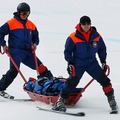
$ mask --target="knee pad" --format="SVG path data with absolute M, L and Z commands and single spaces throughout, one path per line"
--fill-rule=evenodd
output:
M 105 89 L 104 87 L 103 90 L 105 94 L 107 97 L 115 95 L 114 94 L 114 89 L 112 87 L 110 91 L 110 88 L 109 91 L 104 91 Z
M 45 67 L 42 63 L 40 66 L 39 64 L 38 70 L 40 71 L 38 71 L 40 74 L 46 71 L 47 67 L 46 69 L 46 65 Z
M 40 75 L 37 76 L 37 78 L 44 77 L 48 77 L 49 79 L 53 77 L 53 75 L 50 70 L 46 69 L 48 68 L 42 64 L 39 66 L 39 71 Z
M 112 89 L 112 84 L 108 85 L 110 86 L 103 87 L 104 94 L 105 93 L 107 93 L 111 91 Z

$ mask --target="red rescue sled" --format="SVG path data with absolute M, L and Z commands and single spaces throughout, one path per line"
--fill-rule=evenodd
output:
M 49 96 L 43 95 L 29 91 L 25 89 L 25 88 L 24 86 L 24 91 L 28 93 L 29 97 L 34 101 L 38 101 L 48 104 L 55 104 L 58 99 L 59 95 L 53 96 Z M 82 98 L 82 94 L 80 93 L 81 91 L 80 92 L 76 92 L 72 93 L 70 97 L 67 99 L 66 104 L 69 105 L 75 105 L 78 101 L 80 98 L 81 96 Z

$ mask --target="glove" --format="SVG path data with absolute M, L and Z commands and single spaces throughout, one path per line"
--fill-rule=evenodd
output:
M 69 63 L 68 64 L 67 70 L 69 75 L 71 76 L 75 76 L 76 75 L 75 70 L 75 68 L 73 64 Z
M 37 46 L 34 42 L 34 45 L 33 43 L 31 47 L 33 52 L 36 51 L 37 47 Z
M 0 45 L 0 53 L 3 54 L 8 52 L 8 46 L 6 45 L 2 47 L 4 48 L 2 49 Z
M 105 73 L 106 73 L 107 69 L 107 67 L 106 63 L 102 63 L 102 68 Z
M 8 46 L 6 44 L 3 48 L 4 53 L 7 53 L 8 51 Z

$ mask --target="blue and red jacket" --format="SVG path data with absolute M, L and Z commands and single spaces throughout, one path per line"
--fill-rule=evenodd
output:
M 106 47 L 104 42 L 102 38 L 98 32 L 97 32 L 95 27 L 91 27 L 90 31 L 87 33 L 83 32 L 81 29 L 80 25 L 79 23 L 76 27 L 76 31 L 71 34 L 70 35 L 67 39 L 65 45 L 64 56 L 67 62 L 72 63 L 77 66 L 87 66 L 91 63 L 97 60 L 96 58 L 96 54 L 97 52 L 100 59 L 101 63 L 104 63 L 106 60 L 107 53 L 106 52 Z
M 38 32 L 36 27 L 31 21 L 27 19 L 28 20 L 22 20 L 17 16 L 15 14 L 14 18 L 13 18 L 5 23 L 4 25 L 0 27 L 0 44 L 1 46 L 5 46 L 6 44 L 5 38 L 4 40 L 5 35 L 8 35 L 8 47 L 10 48 L 31 49 L 31 44 L 34 43 L 38 45 L 39 43 Z

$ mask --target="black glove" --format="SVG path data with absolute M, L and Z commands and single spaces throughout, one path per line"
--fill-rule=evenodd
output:
M 107 69 L 107 67 L 106 63 L 102 63 L 102 68 L 105 73 L 106 73 Z
M 76 75 L 75 70 L 75 68 L 73 64 L 69 63 L 68 64 L 67 70 L 69 75 L 71 76 L 75 76 Z

